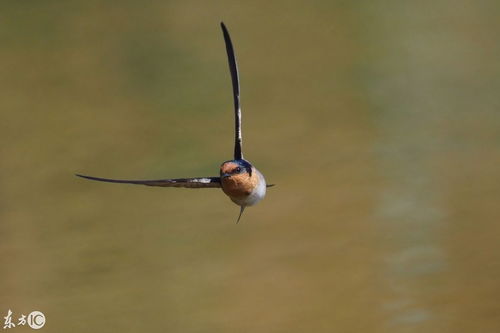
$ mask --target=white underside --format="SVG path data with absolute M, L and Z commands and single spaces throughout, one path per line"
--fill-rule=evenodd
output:
M 258 184 L 256 188 L 254 189 L 250 195 L 243 199 L 241 199 L 231 198 L 232 201 L 237 204 L 241 206 L 250 206 L 254 205 L 260 201 L 265 197 L 266 193 L 266 182 L 264 177 L 258 170 L 254 168 L 251 172 L 255 172 L 259 178 Z

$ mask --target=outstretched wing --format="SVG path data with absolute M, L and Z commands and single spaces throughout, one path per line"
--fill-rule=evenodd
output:
M 171 187 L 198 188 L 220 188 L 221 186 L 220 177 L 211 177 L 189 178 L 168 179 L 154 180 L 122 180 L 102 178 L 76 174 L 76 176 L 84 178 L 91 180 L 114 183 L 135 184 L 150 186 Z
M 232 82 L 234 102 L 235 118 L 235 139 L 234 156 L 234 160 L 243 159 L 242 148 L 241 116 L 240 97 L 240 89 L 238 69 L 237 63 L 233 47 L 229 33 L 226 27 L 222 21 L 221 26 L 223 33 L 226 48 L 231 76 Z

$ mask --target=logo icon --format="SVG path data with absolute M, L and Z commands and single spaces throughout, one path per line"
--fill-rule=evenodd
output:
M 46 319 L 43 313 L 39 311 L 33 311 L 28 315 L 27 320 L 28 325 L 33 329 L 39 329 L 43 327 L 45 325 Z

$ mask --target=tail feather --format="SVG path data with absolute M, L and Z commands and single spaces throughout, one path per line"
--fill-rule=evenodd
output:
M 242 215 L 243 212 L 246 206 L 240 206 L 240 211 L 236 224 L 238 224 Z

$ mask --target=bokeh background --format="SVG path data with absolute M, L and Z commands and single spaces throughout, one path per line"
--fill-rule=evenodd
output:
M 499 2 L 491 0 L 375 1 L 63 1 L 2 1 L 0 13 L 0 312 L 4 317 L 11 308 L 15 318 L 38 309 L 48 317 L 44 332 L 500 332 L 500 83 Z M 76 178 L 73 173 L 133 179 L 216 175 L 221 162 L 231 158 L 233 130 L 231 85 L 220 25 L 222 19 L 230 28 L 241 71 L 245 155 L 276 185 L 260 205 L 247 209 L 240 224 L 234 224 L 239 210 L 218 190 L 167 189 L 91 182 Z M 15 332 L 30 331 L 28 327 L 15 327 Z

